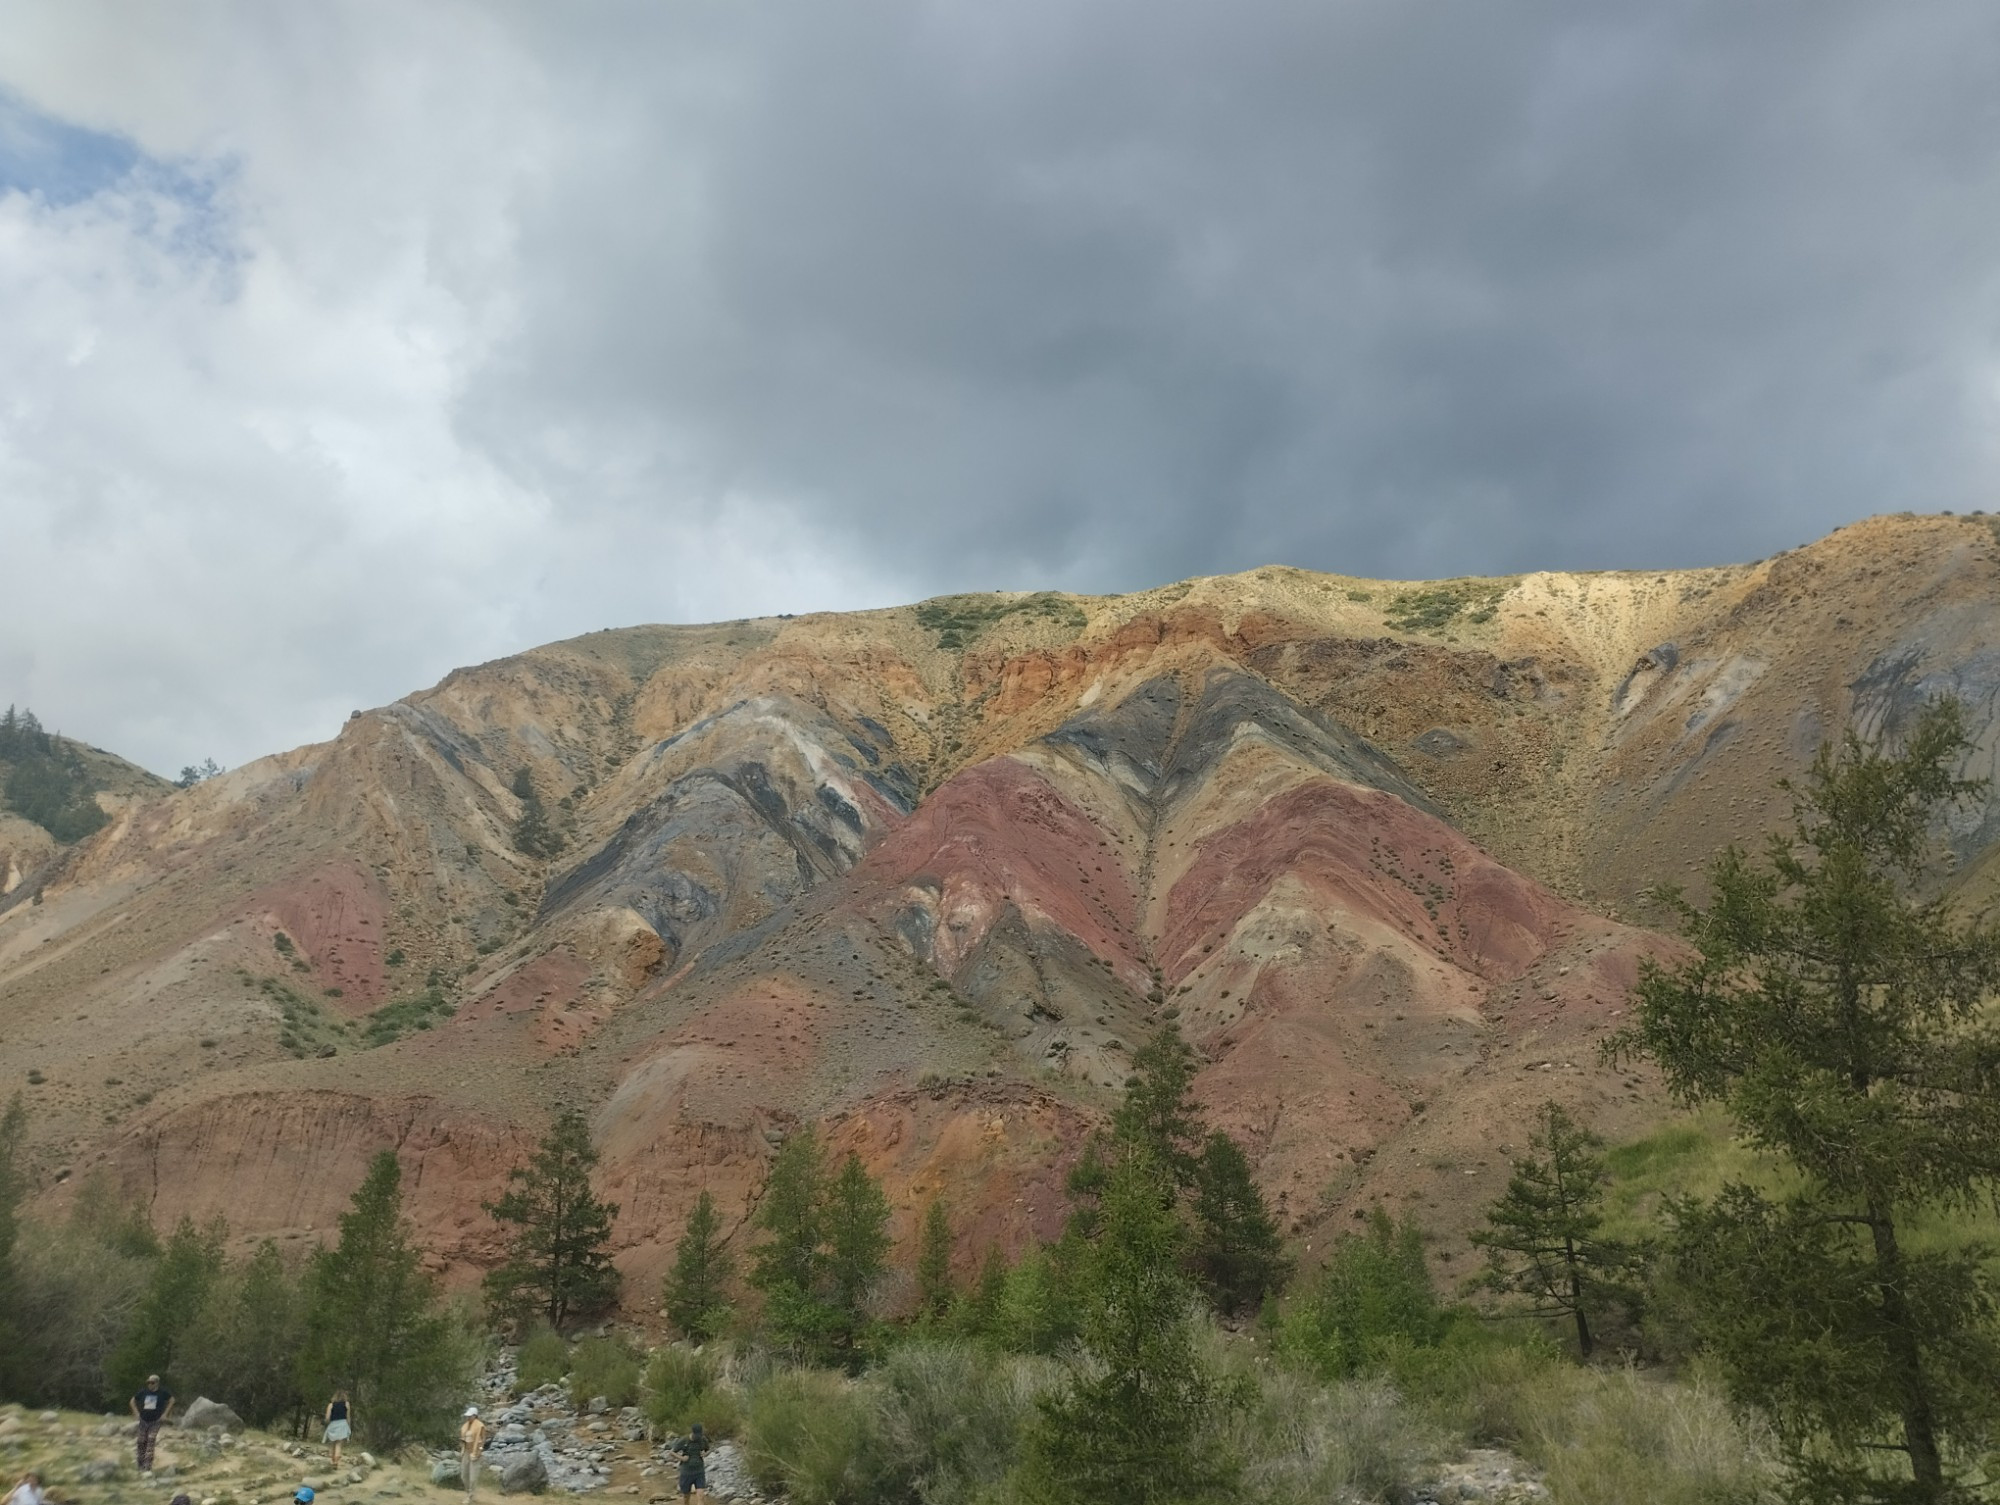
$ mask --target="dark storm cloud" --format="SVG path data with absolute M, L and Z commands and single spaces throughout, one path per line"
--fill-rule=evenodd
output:
M 650 6 L 624 19 L 653 27 L 638 46 L 548 29 L 566 108 L 610 126 L 524 207 L 532 260 L 561 273 L 531 284 L 515 342 L 471 388 L 465 422 L 521 466 L 546 467 L 550 450 L 522 413 L 620 449 L 663 443 L 677 473 L 787 496 L 906 575 L 932 584 L 1124 586 L 1272 560 L 1395 575 L 1708 561 L 1760 555 L 1872 510 L 1983 506 L 1991 497 L 2000 190 L 1999 23 L 1988 6 L 1316 4 L 1015 3 L 1011 5 Z
M 311 738 L 456 666 L 604 625 L 870 605 L 970 587 L 1124 589 L 1271 561 L 1392 577 L 1755 558 L 1875 510 L 1990 507 L 2000 466 L 2000 20 L 1986 0 L 1650 5 L 1419 0 L 935 0 L 708 0 L 557 6 L 521 0 L 135 7 L 122 0 L 28 0 L 0 28 L 0 552 L 12 626 L 0 625 L 0 698 L 167 771 L 211 753 L 228 763 Z

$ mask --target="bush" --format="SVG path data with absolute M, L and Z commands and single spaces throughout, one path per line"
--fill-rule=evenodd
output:
M 570 1358 L 569 1394 L 573 1405 L 582 1407 L 601 1395 L 615 1408 L 636 1404 L 639 1398 L 643 1370 L 640 1354 L 625 1340 L 613 1337 L 585 1339 L 577 1344 Z
M 1402 1393 L 1440 1425 L 1480 1445 L 1516 1446 L 1533 1426 L 1535 1409 L 1544 1403 L 1552 1385 L 1560 1376 L 1576 1372 L 1550 1338 L 1540 1332 L 1513 1327 L 1501 1330 L 1463 1312 L 1449 1321 L 1438 1343 L 1389 1345 L 1380 1352 L 1384 1368 Z
M 1254 1403 L 1233 1420 L 1230 1442 L 1245 1461 L 1245 1482 L 1251 1496 L 1272 1505 L 1315 1505 L 1330 1500 L 1403 1498 L 1447 1449 L 1445 1433 L 1402 1399 L 1391 1384 L 1380 1377 L 1325 1386 L 1295 1371 L 1277 1370 L 1260 1374 Z
M 645 1373 L 643 1407 L 654 1427 L 673 1434 L 685 1433 L 698 1420 L 710 1436 L 720 1438 L 733 1437 L 741 1426 L 742 1408 L 734 1391 L 720 1385 L 719 1365 L 711 1354 L 671 1344 L 656 1351 Z
M 1551 1366 L 1530 1399 L 1519 1448 L 1542 1469 L 1556 1505 L 1592 1505 L 1605 1500 L 1644 1499 L 1651 1505 L 1707 1505 L 1720 1501 L 1747 1502 L 1774 1499 L 1775 1449 L 1767 1435 L 1740 1422 L 1705 1381 L 1678 1382 L 1632 1370 L 1590 1371 Z
M 775 1374 L 751 1393 L 744 1437 L 746 1458 L 754 1478 L 768 1492 L 784 1492 L 795 1505 L 870 1505 L 890 1492 L 882 1489 L 882 1441 L 874 1408 L 863 1389 L 825 1371 L 787 1370 Z
M 112 1395 L 107 1368 L 138 1308 L 148 1283 L 153 1258 L 75 1224 L 62 1228 L 24 1221 L 10 1264 L 16 1339 L 4 1357 L 16 1398 L 31 1403 L 94 1411 Z
M 958 1505 L 981 1498 L 1002 1484 L 1021 1452 L 1041 1395 L 1053 1389 L 1058 1377 L 1055 1365 L 1020 1357 L 999 1360 L 971 1345 L 959 1343 L 912 1343 L 893 1351 L 875 1379 L 885 1490 L 927 1505 Z
M 569 1349 L 561 1337 L 551 1329 L 544 1327 L 536 1331 L 523 1342 L 517 1355 L 517 1386 L 520 1391 L 527 1392 L 562 1380 L 569 1370 Z
M 1441 1341 L 1450 1322 L 1437 1300 L 1422 1251 L 1420 1231 L 1414 1222 L 1399 1223 L 1377 1208 L 1365 1232 L 1338 1238 L 1323 1269 L 1280 1322 L 1280 1348 L 1288 1357 L 1327 1380 L 1348 1378 L 1381 1365 L 1393 1349 L 1431 1346 Z

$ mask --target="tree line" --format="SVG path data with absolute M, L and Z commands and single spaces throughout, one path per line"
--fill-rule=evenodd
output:
M 10 705 L 0 717 L 0 764 L 6 765 L 5 785 L 0 785 L 7 806 L 20 816 L 40 826 L 59 842 L 70 843 L 96 832 L 109 819 L 92 798 L 98 787 L 75 744 L 45 730 L 32 711 Z

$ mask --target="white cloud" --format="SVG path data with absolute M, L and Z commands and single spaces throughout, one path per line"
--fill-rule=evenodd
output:
M 230 762 L 333 731 L 351 706 L 392 699 L 462 663 L 605 625 L 872 604 L 948 589 L 1040 585 L 1110 590 L 1270 560 L 1395 575 L 1753 557 L 1873 509 L 1992 504 L 1996 419 L 1982 392 L 2000 322 L 2000 177 L 1978 0 L 1913 12 L 1710 0 L 1669 13 L 1613 13 L 1578 0 L 1416 9 L 1390 3 L 876 0 L 802 9 L 738 0 L 557 6 L 536 3 L 27 0 L 0 35 L 0 691 L 67 729 L 165 770 L 208 754 Z

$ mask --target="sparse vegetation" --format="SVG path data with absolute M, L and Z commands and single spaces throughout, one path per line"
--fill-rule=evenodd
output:
M 541 859 L 551 858 L 562 850 L 564 843 L 561 834 L 551 822 L 534 782 L 532 771 L 524 765 L 516 771 L 511 786 L 512 792 L 521 803 L 521 810 L 512 832 L 512 839 L 516 849 L 529 856 Z M 468 847 L 468 858 L 476 858 L 477 849 Z
M 455 1014 L 456 1008 L 445 996 L 441 986 L 432 986 L 420 994 L 388 1003 L 372 1012 L 362 1027 L 362 1038 L 369 1047 L 387 1045 L 409 1034 L 429 1030 Z
M 1510 581 L 1473 578 L 1447 581 L 1400 592 L 1393 597 L 1384 617 L 1389 626 L 1401 631 L 1438 632 L 1462 620 L 1472 624 L 1482 624 L 1494 619 L 1499 603 L 1511 587 Z
M 1021 616 L 1058 627 L 1071 633 L 1080 632 L 1089 620 L 1080 607 L 1054 593 L 1042 592 L 1011 600 L 999 596 L 967 595 L 934 598 L 915 607 L 917 624 L 936 634 L 939 649 L 959 649 L 968 645 L 988 628 L 1010 617 Z

